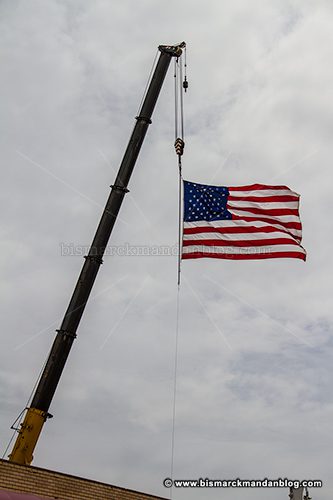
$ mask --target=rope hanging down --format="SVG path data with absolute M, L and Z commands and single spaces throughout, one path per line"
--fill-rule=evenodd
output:
M 178 211 L 179 220 L 178 229 L 178 279 L 177 302 L 176 324 L 175 347 L 174 377 L 173 398 L 172 430 L 171 449 L 171 460 L 170 477 L 173 481 L 174 459 L 175 427 L 176 413 L 177 374 L 178 356 L 179 321 L 180 293 L 180 282 L 182 243 L 182 162 L 181 158 L 183 154 L 185 145 L 184 140 L 184 123 L 183 100 L 183 92 L 186 92 L 188 85 L 186 74 L 186 46 L 185 49 L 185 76 L 183 81 L 183 64 L 181 56 L 175 60 L 175 69 L 174 73 L 175 87 L 175 150 L 178 157 L 179 184 Z M 170 500 L 172 497 L 172 484 L 170 490 Z
M 183 80 L 183 60 L 181 56 L 175 60 L 174 78 L 175 86 L 175 142 L 174 144 L 176 153 L 178 157 L 179 184 L 178 217 L 179 215 L 178 227 L 178 288 L 180 285 L 181 262 L 182 230 L 182 212 L 181 208 L 182 192 L 182 162 L 181 158 L 183 154 L 185 145 L 184 138 L 184 114 L 183 95 L 186 91 L 188 87 L 188 83 L 186 73 L 187 64 L 186 63 L 186 46 L 184 50 L 185 61 L 184 71 L 185 75 Z

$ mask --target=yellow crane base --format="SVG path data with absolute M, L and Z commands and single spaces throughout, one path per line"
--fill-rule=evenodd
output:
M 12 452 L 9 456 L 9 461 L 29 466 L 33 459 L 33 452 L 45 421 L 47 417 L 47 412 L 33 408 L 28 408 L 26 415 L 22 424 Z

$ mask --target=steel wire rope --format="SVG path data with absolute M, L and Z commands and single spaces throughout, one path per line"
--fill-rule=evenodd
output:
M 46 357 L 42 367 L 37 377 L 34 385 L 28 398 L 25 408 L 22 410 L 13 423 L 10 428 L 14 430 L 13 434 L 12 435 L 2 456 L 2 459 L 4 459 L 7 453 L 16 434 L 17 433 L 19 433 L 19 426 L 23 420 L 22 416 L 23 416 L 24 412 L 29 408 L 29 405 L 31 401 L 36 388 L 39 382 L 45 367 L 50 354 L 52 348 L 51 348 L 48 353 Z M 18 427 L 13 427 L 17 424 L 18 422 Z
M 178 177 L 179 181 L 178 186 L 178 268 L 176 318 L 175 347 L 173 382 L 173 394 L 172 417 L 171 452 L 170 478 L 171 480 L 170 495 L 170 499 L 172 498 L 173 486 L 174 463 L 175 451 L 175 434 L 176 412 L 177 390 L 178 361 L 179 341 L 180 305 L 180 288 L 182 241 L 182 230 L 183 226 L 182 217 L 182 164 L 181 157 L 183 153 L 184 141 L 184 124 L 183 101 L 183 92 L 185 88 L 182 81 L 182 59 L 181 56 L 175 60 L 174 80 L 175 98 L 175 145 L 178 158 Z M 177 149 L 177 140 L 181 139 L 180 149 Z
M 151 69 L 149 74 L 145 88 L 143 94 L 141 101 L 138 108 L 137 115 L 139 115 L 145 98 L 147 93 L 148 88 L 152 78 L 153 72 L 156 66 L 157 56 L 158 58 L 159 51 L 157 50 L 155 55 Z

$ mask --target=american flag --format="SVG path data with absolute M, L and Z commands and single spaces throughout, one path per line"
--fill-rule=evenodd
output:
M 299 195 L 285 186 L 274 186 L 259 184 L 235 187 L 213 186 L 184 181 L 184 217 L 182 251 L 182 259 L 209 257 L 227 259 L 259 259 L 292 257 L 306 260 L 306 252 L 301 245 L 302 229 L 299 214 Z

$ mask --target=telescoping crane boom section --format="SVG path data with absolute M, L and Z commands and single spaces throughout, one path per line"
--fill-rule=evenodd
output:
M 76 336 L 76 332 L 102 261 L 103 254 L 107 245 L 125 194 L 128 190 L 127 186 L 148 128 L 154 108 L 172 58 L 178 58 L 186 44 L 183 42 L 175 46 L 159 46 L 160 55 L 138 116 L 115 181 L 108 199 L 89 251 L 87 255 L 64 317 L 55 339 L 44 369 L 32 399 L 31 405 L 27 410 L 9 459 L 12 463 L 29 464 L 33 461 L 33 453 L 43 426 L 46 420 L 50 416 L 49 409 L 73 342 Z

